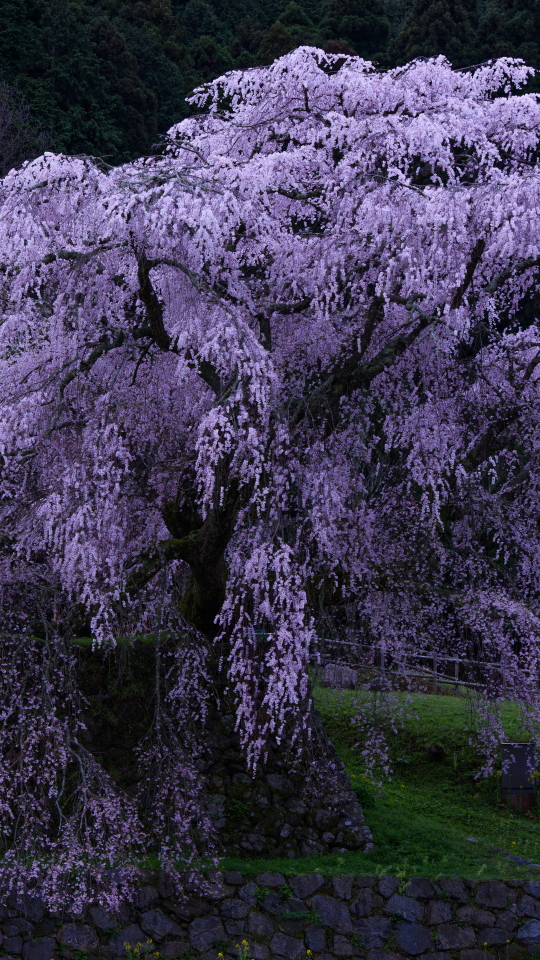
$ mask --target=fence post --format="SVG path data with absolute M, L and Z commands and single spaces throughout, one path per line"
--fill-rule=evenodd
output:
M 433 694 L 437 694 L 438 687 L 437 678 L 437 667 L 438 661 L 436 655 L 433 658 Z

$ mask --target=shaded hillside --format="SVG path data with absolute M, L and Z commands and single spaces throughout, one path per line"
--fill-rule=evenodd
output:
M 37 126 L 46 130 L 54 150 L 99 155 L 114 164 L 150 151 L 162 133 L 189 113 L 184 98 L 194 87 L 227 71 L 268 63 L 301 44 L 317 45 L 331 52 L 356 53 L 387 67 L 421 56 L 446 55 L 457 67 L 479 62 L 493 56 L 519 56 L 540 67 L 540 5 L 537 0 L 496 0 L 492 3 L 465 4 L 460 0 L 290 0 L 79 0 L 0 0 L 0 79 L 25 95 Z

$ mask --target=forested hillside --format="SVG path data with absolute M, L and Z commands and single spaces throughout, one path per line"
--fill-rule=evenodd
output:
M 456 67 L 503 55 L 522 57 L 533 66 L 540 66 L 540 0 L 497 0 L 475 4 L 462 0 L 263 0 L 0 0 L 0 79 L 23 92 L 31 108 L 34 123 L 47 132 L 54 149 L 72 154 L 89 153 L 117 163 L 149 151 L 162 134 L 189 111 L 184 98 L 195 86 L 232 69 L 267 64 L 301 44 L 317 45 L 331 52 L 356 53 L 387 67 L 421 56 L 446 55 Z

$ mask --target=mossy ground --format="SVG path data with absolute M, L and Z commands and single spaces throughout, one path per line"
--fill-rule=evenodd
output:
M 411 717 L 390 741 L 395 776 L 381 787 L 374 786 L 365 778 L 360 750 L 355 747 L 360 734 L 353 724 L 355 693 L 315 689 L 315 700 L 328 733 L 345 765 L 364 809 L 365 819 L 373 832 L 375 847 L 373 852 L 313 857 L 292 861 L 242 861 L 227 858 L 222 865 L 229 869 L 242 869 L 245 874 L 255 875 L 263 869 L 274 869 L 289 873 L 319 871 L 330 874 L 358 874 L 436 877 L 440 875 L 486 878 L 519 877 L 531 872 L 492 850 L 496 847 L 540 863 L 540 811 L 533 810 L 530 816 L 511 812 L 500 802 L 500 775 L 480 781 L 474 779 L 481 759 L 470 741 L 472 736 L 470 711 L 466 696 L 413 695 Z M 503 704 L 504 727 L 510 741 L 528 739 L 520 728 L 518 711 L 513 703 Z M 435 742 L 445 751 L 442 759 L 433 760 L 428 748 Z

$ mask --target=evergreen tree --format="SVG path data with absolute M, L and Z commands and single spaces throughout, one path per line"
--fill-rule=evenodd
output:
M 5 83 L 0 83 L 0 177 L 27 160 L 34 159 L 51 147 L 50 136 L 36 124 L 32 116 L 28 103 L 22 94 L 16 89 L 10 87 Z
M 298 45 L 291 31 L 278 19 L 272 26 L 264 36 L 258 52 L 258 59 L 261 64 L 270 64 L 277 58 L 282 56 L 294 49 Z
M 109 162 L 117 163 L 150 150 L 158 135 L 188 113 L 184 98 L 193 85 L 186 66 L 182 26 L 172 12 L 170 0 L 152 0 L 148 3 L 127 0 L 0 0 L 0 62 L 3 79 L 10 85 L 16 84 L 27 98 L 36 121 L 51 131 L 53 149 L 72 154 L 83 153 L 106 156 Z
M 270 63 L 275 59 L 302 45 L 318 45 L 320 40 L 313 23 L 304 10 L 295 0 L 291 0 L 287 7 L 265 35 L 262 40 L 258 53 L 258 63 Z
M 508 56 L 520 58 L 536 68 L 540 67 L 540 0 L 501 0 L 490 9 L 479 25 L 479 54 L 482 59 L 486 59 L 499 56 Z
M 464 66 L 475 61 L 476 41 L 473 18 L 462 0 L 415 0 L 411 12 L 405 21 L 396 39 L 390 44 L 389 53 L 390 60 L 399 64 L 404 64 L 418 57 L 434 57 L 440 55 L 446 56 L 455 67 Z
M 382 0 L 328 0 L 323 6 L 321 13 L 320 32 L 326 41 L 344 41 L 352 46 L 354 51 L 363 57 L 370 58 L 384 50 L 388 35 L 389 25 Z

